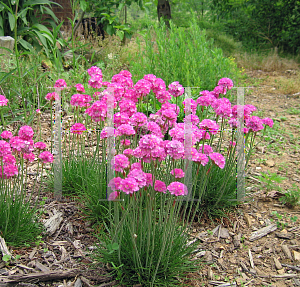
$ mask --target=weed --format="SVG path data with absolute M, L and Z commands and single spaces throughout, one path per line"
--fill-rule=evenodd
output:
M 293 208 L 294 207 L 298 204 L 299 204 L 300 200 L 300 188 L 296 186 L 295 182 L 293 185 L 293 188 L 289 190 L 284 195 L 284 196 L 279 199 L 281 202 L 289 207 Z
M 279 176 L 277 173 L 270 173 L 268 170 L 268 174 L 264 173 L 261 173 L 261 176 L 257 177 L 257 179 L 258 179 L 266 185 L 267 192 L 268 191 L 272 189 L 276 190 L 280 190 L 280 186 L 279 188 L 277 184 L 276 186 L 276 183 L 280 183 L 287 178 Z

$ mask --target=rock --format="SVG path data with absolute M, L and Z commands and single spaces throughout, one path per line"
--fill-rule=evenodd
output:
M 220 238 L 225 239 L 229 238 L 230 236 L 227 228 L 224 228 L 220 227 L 221 229 L 220 234 Z
M 282 267 L 282 269 L 277 270 L 277 273 L 281 275 L 285 273 L 285 271 Z
M 272 160 L 268 160 L 264 163 L 268 166 L 271 167 L 275 166 L 275 162 Z
M 293 249 L 293 253 L 295 261 L 300 261 L 300 253 L 294 250 Z
M 283 245 L 281 246 L 283 251 L 285 255 L 288 259 L 293 260 L 292 257 L 291 253 L 288 247 L 286 246 L 288 245 Z
M 0 47 L 3 47 L 9 49 L 13 52 L 14 50 L 14 42 L 15 42 L 14 38 L 13 38 L 9 36 L 0 36 Z M 4 49 L 0 49 L 0 54 L 10 54 L 9 51 L 8 51 Z
M 208 263 L 212 263 L 213 262 L 213 258 L 212 253 L 211 251 L 206 251 L 204 257 L 204 261 Z
M 281 270 L 282 268 L 282 266 L 278 259 L 275 257 L 273 258 L 275 265 L 275 266 L 277 270 Z

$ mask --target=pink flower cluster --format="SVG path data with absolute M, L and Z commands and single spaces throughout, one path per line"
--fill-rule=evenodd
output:
M 0 96 L 0 106 L 7 106 L 8 100 L 5 96 L 1 95 Z

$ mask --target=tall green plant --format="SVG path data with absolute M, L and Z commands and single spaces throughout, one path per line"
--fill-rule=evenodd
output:
M 216 85 L 219 78 L 229 77 L 237 81 L 238 71 L 235 63 L 224 57 L 221 49 L 213 48 L 212 40 L 208 41 L 204 30 L 201 30 L 194 19 L 190 24 L 188 29 L 177 27 L 172 24 L 169 32 L 162 22 L 161 26 L 155 25 L 145 33 L 142 40 L 137 40 L 140 48 L 137 55 L 131 55 L 130 70 L 132 72 L 134 80 L 140 79 L 146 74 L 155 74 L 156 76 L 164 79 L 167 85 L 175 81 L 179 81 L 184 87 L 198 87 L 204 90 L 212 90 Z

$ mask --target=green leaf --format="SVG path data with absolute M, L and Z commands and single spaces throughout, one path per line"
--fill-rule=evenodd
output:
M 124 36 L 124 31 L 120 30 L 117 30 L 116 35 L 121 39 L 119 40 L 123 40 Z
M 114 250 L 118 250 L 119 248 L 118 242 L 117 244 L 115 241 L 112 245 L 112 249 Z
M 3 19 L 1 15 L 0 16 L 0 27 L 3 28 Z
M 80 9 L 84 12 L 85 12 L 88 6 L 87 2 L 84 0 L 80 0 Z
M 106 28 L 106 32 L 111 36 L 113 35 L 113 30 L 114 30 L 112 25 L 110 24 L 108 24 Z
M 8 14 L 9 18 L 9 22 L 11 30 L 12 31 L 14 31 L 15 25 L 15 19 L 14 15 L 12 15 L 9 11 Z
M 30 1 L 26 1 L 23 5 L 23 7 L 38 5 L 48 5 L 50 6 L 52 4 L 59 5 L 57 6 L 63 7 L 57 3 L 53 2 L 54 1 L 44 0 L 28 0 Z
M 29 43 L 23 39 L 21 39 L 18 41 L 25 49 L 30 50 L 34 49 L 33 48 L 33 46 Z
M 5 262 L 6 262 L 10 261 L 11 257 L 12 256 L 5 254 L 7 255 L 2 256 L 2 260 Z
M 38 30 L 49 33 L 50 35 L 51 33 L 48 28 L 44 25 L 37 23 L 33 25 L 32 28 L 36 28 Z
M 58 21 L 58 19 L 51 9 L 47 7 L 44 7 L 44 8 L 46 11 L 48 15 L 50 15 L 53 20 L 57 23 Z

